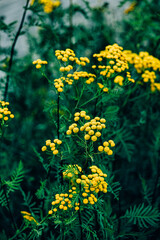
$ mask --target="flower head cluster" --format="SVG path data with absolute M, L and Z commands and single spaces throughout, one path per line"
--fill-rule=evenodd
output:
M 0 102 L 0 123 L 4 122 L 5 120 L 5 122 L 9 120 L 9 118 L 14 118 L 14 116 L 8 108 L 9 102 L 1 101 Z
M 111 147 L 115 147 L 115 144 L 113 140 L 111 140 L 103 142 L 103 146 L 99 146 L 98 149 L 99 152 L 104 152 L 108 154 L 108 155 L 112 155 L 113 153 L 113 151 L 109 148 Z
M 69 49 L 65 49 L 67 50 L 57 50 L 55 51 L 55 55 L 60 62 L 61 62 L 61 66 L 59 70 L 63 73 L 63 77 L 54 80 L 55 89 L 56 88 L 58 92 L 62 92 L 65 84 L 66 82 L 68 85 L 72 85 L 75 79 L 76 80 L 80 80 L 78 79 L 83 78 L 85 79 L 87 84 L 91 84 L 94 80 L 96 76 L 95 74 L 90 73 L 83 71 L 73 71 L 73 67 L 74 68 L 76 64 L 81 66 L 85 66 L 86 64 L 90 62 L 88 58 L 87 57 L 83 57 L 77 58 L 73 50 Z
M 134 65 L 135 68 L 138 73 L 142 73 L 146 70 L 149 69 L 153 69 L 155 71 L 160 71 L 160 60 L 154 57 L 147 52 L 141 52 L 138 54 L 131 52 L 133 51 L 126 50 L 125 49 L 124 54 L 126 58 L 129 63 Z
M 119 84 L 121 87 L 123 84 L 124 77 L 118 75 L 118 76 L 115 77 L 114 82 L 115 83 Z
M 79 165 L 75 171 L 75 164 L 73 167 L 75 172 L 75 176 L 74 173 L 71 178 L 71 176 L 67 177 L 69 173 L 73 173 L 72 166 L 73 165 L 69 165 L 69 166 L 65 172 L 63 172 L 64 179 L 65 179 L 69 180 L 72 184 L 72 185 L 76 187 L 76 193 L 79 194 L 77 193 L 81 194 L 82 200 L 84 200 L 83 198 L 89 197 L 90 193 L 94 194 L 96 195 L 99 191 L 106 193 L 107 191 L 107 184 L 104 178 L 108 176 L 107 175 L 103 173 L 101 169 L 96 166 L 91 166 L 90 169 L 91 173 L 87 175 L 84 174 L 81 167 L 79 172 Z M 88 199 L 89 201 L 92 199 Z M 92 201 L 93 203 L 93 200 Z
M 109 88 L 104 86 L 102 83 L 98 83 L 96 84 L 100 87 L 99 88 L 103 90 L 103 92 L 108 92 L 109 90 Z
M 46 140 L 46 145 L 41 148 L 41 149 L 43 152 L 48 150 L 53 152 L 53 155 L 57 155 L 59 151 L 58 150 L 56 147 L 57 144 L 57 146 L 63 143 L 62 142 L 62 141 L 58 139 L 54 139 L 54 140 L 52 143 L 51 140 Z
M 66 178 L 70 178 L 75 179 L 78 174 L 82 172 L 82 168 L 78 165 L 76 164 L 72 165 L 68 165 L 67 169 L 63 172 L 63 174 L 64 180 Z
M 69 49 L 65 49 L 67 50 L 56 50 L 55 52 L 55 56 L 56 56 L 58 60 L 60 60 L 65 63 L 73 62 L 79 65 L 83 66 L 87 65 L 85 64 L 90 62 L 88 58 L 87 57 L 83 57 L 77 58 L 73 50 Z M 65 67 L 65 70 L 61 68 L 60 67 L 60 71 L 68 71 L 66 69 Z
M 84 175 L 81 167 L 77 165 L 69 165 L 65 171 L 64 170 L 63 175 L 64 179 L 69 180 L 69 183 L 72 184 L 72 188 L 66 193 L 57 194 L 55 195 L 55 199 L 52 203 L 52 209 L 47 213 L 52 214 L 61 210 L 65 211 L 70 209 L 79 210 L 80 206 L 83 209 L 86 204 L 90 204 L 92 205 L 96 203 L 97 201 L 97 193 L 101 192 L 106 193 L 107 193 L 107 185 L 108 185 L 105 179 L 107 175 L 103 173 L 101 169 L 96 166 L 91 166 L 90 169 L 91 173 L 87 175 Z
M 68 193 L 64 193 L 58 194 L 55 195 L 55 199 L 56 200 L 52 201 L 52 210 L 51 210 L 47 213 L 52 214 L 53 214 L 53 213 L 61 210 L 65 211 L 69 209 L 74 207 L 75 210 L 80 210 L 79 209 L 79 206 L 78 209 L 77 209 L 77 205 L 78 207 L 79 203 L 75 202 L 76 203 L 72 203 L 72 200 L 73 196 L 76 192 L 76 187 L 72 187 L 72 189 L 70 189 Z
M 32 64 L 36 65 L 36 68 L 39 69 L 43 66 L 41 65 L 45 65 L 49 63 L 48 62 L 44 60 L 38 59 L 32 62 L 34 63 Z
M 105 50 L 104 50 L 97 54 L 95 54 L 92 56 L 97 58 L 97 60 L 102 64 L 97 67 L 102 70 L 100 73 L 100 75 L 105 76 L 108 78 L 112 76 L 115 73 L 120 73 L 124 71 L 129 68 L 128 65 L 125 55 L 123 53 L 123 48 L 121 47 L 117 44 L 113 44 L 113 45 L 106 46 Z M 93 64 L 92 68 L 96 68 L 95 64 L 94 66 Z
M 154 57 L 147 52 L 141 52 L 138 54 L 131 52 L 133 51 L 126 50 L 124 53 L 126 57 L 128 62 L 132 65 L 133 65 L 137 72 L 138 73 L 143 75 L 141 75 L 142 79 L 142 83 L 139 79 L 138 82 L 139 83 L 143 85 L 143 83 L 149 83 L 151 91 L 153 92 L 157 89 L 159 92 L 160 90 L 160 83 L 156 82 L 155 83 L 156 76 L 156 72 L 159 71 L 160 71 L 160 60 Z
M 38 0 L 38 3 L 43 5 L 44 12 L 47 13 L 51 13 L 53 10 L 54 9 L 60 6 L 61 2 L 58 0 Z M 33 5 L 35 1 L 36 0 L 31 0 L 31 3 L 29 4 Z
M 78 79 L 83 78 L 87 79 L 86 82 L 88 84 L 90 84 L 95 80 L 96 76 L 95 74 L 90 73 L 83 71 L 78 71 L 80 72 L 76 71 L 72 74 L 70 72 L 67 76 L 68 78 L 72 78 L 71 77 L 75 80 L 80 80 Z
M 23 216 L 23 218 L 30 222 L 34 222 L 37 226 L 38 224 L 38 223 L 35 219 L 31 214 L 32 213 L 29 213 L 25 211 L 21 211 L 21 213 Z
M 146 82 L 154 83 L 156 78 L 155 72 L 153 71 L 151 72 L 147 70 L 143 72 L 145 73 L 142 74 L 143 82 L 147 83 Z
M 68 78 L 62 77 L 54 80 L 54 85 L 58 92 L 63 92 L 64 83 L 67 83 L 68 85 L 72 85 L 73 81 L 73 80 Z
M 92 140 L 93 142 L 97 141 L 97 140 L 101 135 L 101 130 L 106 127 L 105 124 L 106 120 L 104 118 L 96 117 L 92 119 L 91 119 L 89 115 L 88 114 L 87 116 L 85 111 L 80 111 L 82 112 L 76 112 L 74 115 L 74 121 L 80 123 L 80 124 L 79 128 L 77 123 L 70 124 L 69 128 L 66 133 L 68 134 L 66 135 L 70 135 L 73 133 L 78 133 L 79 131 L 84 132 L 84 139 L 87 140 Z M 82 122 L 83 119 L 81 118 L 83 118 L 88 121 L 86 123 Z
M 142 78 L 144 83 L 148 83 L 150 84 L 150 88 L 152 92 L 155 92 L 157 88 L 158 91 L 160 91 L 160 83 L 156 83 L 155 81 L 156 77 L 156 75 L 154 71 L 149 72 L 151 71 L 146 70 L 142 75 Z
M 100 70 L 100 75 L 102 75 L 103 76 L 102 81 L 97 83 L 100 89 L 104 90 L 102 91 L 108 93 L 110 88 L 114 87 L 115 85 L 112 83 L 116 83 L 120 85 L 120 86 L 124 85 L 124 77 L 120 76 L 116 76 L 122 73 L 126 75 L 126 80 L 127 85 L 129 82 L 133 82 L 135 81 L 131 78 L 131 74 L 127 71 L 129 68 L 129 66 L 125 55 L 123 52 L 123 48 L 121 47 L 117 44 L 113 44 L 113 45 L 106 46 L 105 50 L 104 50 L 97 54 L 94 54 L 93 57 L 96 57 L 98 61 L 100 63 L 98 66 L 94 65 L 92 67 L 94 70 L 95 68 Z M 115 77 L 114 81 L 111 80 Z

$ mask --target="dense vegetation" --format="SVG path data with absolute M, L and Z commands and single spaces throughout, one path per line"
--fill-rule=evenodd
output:
M 121 31 L 118 35 L 105 19 L 110 10 L 108 3 L 95 7 L 85 0 L 81 4 L 70 2 L 69 7 L 64 8 L 60 1 L 54 0 L 27 0 L 25 6 L 22 10 L 22 17 L 18 30 L 15 30 L 15 23 L 5 24 L 5 17 L 0 20 L 1 31 L 13 40 L 10 48 L 1 48 L 2 60 L 0 64 L 0 69 L 5 77 L 1 79 L 0 122 L 0 209 L 1 216 L 0 227 L 0 239 L 8 240 L 17 239 L 68 239 L 83 240 L 90 239 L 103 240 L 123 239 L 158 240 L 160 233 L 159 227 L 160 211 L 160 161 L 160 62 L 159 1 L 153 0 L 129 1 L 122 1 L 117 11 L 127 2 L 131 5 L 125 9 L 121 23 Z M 28 40 L 28 53 L 21 59 L 14 48 L 19 45 L 17 40 L 23 34 Z M 83 22 L 75 24 L 77 16 L 83 17 Z

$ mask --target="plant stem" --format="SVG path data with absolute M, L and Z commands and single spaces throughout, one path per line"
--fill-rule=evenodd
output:
M 72 22 L 73 15 L 73 7 L 72 9 L 73 4 L 72 0 L 70 0 L 69 14 L 69 18 L 70 30 L 70 47 L 72 50 L 72 42 L 73 28 L 73 20 Z
M 64 240 L 64 226 L 62 222 L 62 225 L 60 227 L 61 239 L 62 240 Z
M 60 124 L 60 118 L 59 114 L 60 102 L 60 92 L 58 92 L 57 106 L 57 123 L 58 125 L 57 130 L 57 134 L 59 140 L 59 136 Z
M 118 236 L 120 234 L 121 226 L 121 192 L 119 192 L 119 196 L 118 209 L 118 230 L 117 228 Z M 118 239 L 120 239 L 119 237 Z
M 158 156 L 157 159 L 157 169 L 156 167 L 157 171 L 157 175 L 156 176 L 154 188 L 152 196 L 152 206 L 155 202 L 156 196 L 157 187 L 159 179 L 160 164 L 159 160 L 160 160 Z
M 81 105 L 80 107 L 84 106 L 85 105 L 92 101 L 96 98 L 102 95 L 103 93 L 104 92 L 100 93 L 100 94 L 95 96 L 86 102 Z
M 80 209 L 79 207 L 78 214 L 80 227 L 80 232 L 81 232 L 80 236 L 80 240 L 83 240 L 83 235 L 82 222 Z M 79 203 L 80 205 L 80 201 L 79 199 Z
M 60 129 L 60 112 L 59 114 L 60 106 L 60 92 L 58 92 L 57 105 L 57 125 L 58 123 L 57 130 L 57 134 L 59 140 L 60 131 L 59 133 Z M 60 163 L 61 171 L 60 169 L 61 181 L 62 186 L 63 184 L 63 175 L 62 171 L 63 163 L 61 158 Z
M 12 213 L 10 206 L 9 201 L 5 187 L 5 185 L 2 185 L 2 188 L 4 192 L 5 197 L 7 201 L 7 205 L 11 219 L 14 227 L 15 231 L 17 231 L 17 227 Z
M 78 100 L 76 105 L 74 109 L 74 113 L 75 112 L 78 106 L 84 91 L 85 85 L 86 84 L 83 84 L 83 88 L 82 89 Z
M 11 50 L 8 69 L 7 79 L 5 87 L 4 97 L 4 101 L 6 101 L 8 90 L 10 78 L 10 74 L 12 66 L 13 61 L 13 57 L 16 43 L 18 39 L 18 38 L 20 35 L 21 29 L 22 29 L 26 14 L 28 5 L 30 0 L 27 0 L 26 3 L 25 8 L 24 6 L 24 11 L 22 17 L 19 27 L 14 40 L 12 45 Z

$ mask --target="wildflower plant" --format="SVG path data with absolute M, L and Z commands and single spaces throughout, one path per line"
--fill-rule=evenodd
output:
M 120 239 L 159 240 L 159 180 L 160 166 L 159 162 L 160 142 L 160 110 L 159 94 L 160 88 L 159 31 L 158 24 L 160 7 L 158 1 L 131 1 L 130 7 L 125 10 L 126 31 L 121 34 L 123 39 L 117 38 L 121 46 L 114 42 L 112 26 L 107 24 L 106 17 L 108 6 L 106 2 L 100 5 L 96 2 L 93 6 L 87 1 L 69 1 L 64 4 L 66 8 L 58 0 L 26 0 L 21 21 L 16 31 L 14 22 L 7 24 L 2 17 L 0 23 L 3 32 L 13 41 L 10 49 L 1 47 L 2 58 L 0 69 L 6 77 L 0 79 L 2 100 L 0 105 L 0 212 L 2 216 L 0 224 L 0 239 L 24 239 L 28 240 L 43 239 L 111 240 Z M 19 56 L 18 41 L 19 37 L 27 32 L 29 50 L 24 57 Z M 83 25 L 79 23 L 74 24 L 75 18 L 80 14 L 86 20 Z M 11 111 L 9 102 L 14 103 L 16 118 Z M 35 30 L 36 34 L 32 35 L 31 27 Z M 106 43 L 110 44 L 100 51 Z M 124 0 L 119 4 L 123 4 L 129 0 Z
M 41 145 L 37 150 L 34 146 L 36 168 L 42 168 L 41 173 L 36 176 L 33 197 L 30 192 L 25 193 L 22 181 L 25 174 L 21 161 L 15 172 L 7 179 L 1 179 L 1 204 L 9 209 L 10 215 L 13 216 L 12 209 L 9 202 L 12 191 L 18 190 L 23 200 L 19 212 L 22 223 L 19 232 L 13 217 L 14 234 L 11 239 L 17 238 L 30 239 L 42 238 L 61 239 L 115 239 L 132 235 L 130 231 L 135 224 L 139 228 L 158 227 L 159 213 L 155 206 L 150 206 L 151 202 L 143 176 L 141 179 L 147 202 L 132 206 L 127 202 L 122 205 L 122 197 L 131 200 L 127 195 L 129 190 L 125 184 L 125 178 L 130 179 L 126 169 L 131 164 L 134 169 L 140 167 L 134 159 L 139 157 L 138 152 L 141 145 L 139 140 L 136 141 L 134 136 L 139 136 L 139 119 L 134 122 L 135 130 L 133 127 L 132 110 L 144 110 L 147 103 L 147 111 L 150 111 L 148 92 L 145 88 L 147 95 L 138 95 L 141 91 L 142 83 L 154 84 L 159 70 L 157 59 L 154 67 L 151 63 L 150 57 L 143 61 L 148 55 L 140 52 L 140 57 L 136 58 L 135 54 L 125 51 L 117 44 L 106 46 L 104 51 L 93 55 L 94 66 L 87 57 L 77 57 L 73 49 L 59 50 L 55 51 L 56 60 L 58 71 L 55 78 L 47 69 L 51 66 L 49 61 L 38 59 L 32 62 L 37 72 L 47 79 L 51 87 L 50 108 L 44 107 L 50 117 L 53 124 L 49 126 L 49 136 L 41 140 Z M 3 117 L 12 115 L 5 102 L 1 101 L 1 110 Z M 124 110 L 126 118 L 114 120 L 113 116 L 121 116 Z M 144 128 L 141 133 L 146 134 L 149 126 L 144 124 Z M 152 197 L 152 202 L 156 195 L 156 187 Z M 144 102 L 140 104 L 141 96 Z M 136 98 L 135 104 L 131 103 Z M 157 148 L 159 142 L 157 137 Z M 145 113 L 141 112 L 144 118 Z M 94 65 L 96 60 L 98 64 Z
M 160 60 L 154 57 L 147 52 L 141 52 L 138 54 L 134 53 L 131 51 L 124 51 L 124 53 L 126 56 L 127 60 L 131 66 L 134 66 L 138 76 L 136 77 L 137 81 L 137 83 L 141 85 L 142 86 L 147 86 L 149 87 L 151 92 L 155 92 L 157 89 L 159 92 L 160 87 L 160 84 L 157 78 L 159 78 L 160 66 Z
M 4 128 L 8 126 L 8 122 L 9 120 L 14 118 L 14 114 L 12 114 L 8 107 L 9 103 L 10 102 L 0 101 L 0 138 L 3 134 L 4 130 Z
M 61 2 L 58 0 L 41 0 L 35 1 L 37 0 L 31 0 L 30 4 L 31 6 L 35 4 L 36 2 L 41 5 L 43 6 L 43 11 L 48 14 L 52 12 L 53 12 L 54 9 L 60 6 Z

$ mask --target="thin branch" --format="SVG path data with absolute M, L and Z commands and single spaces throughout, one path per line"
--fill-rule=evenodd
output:
M 57 134 L 59 140 L 59 138 L 60 124 L 60 116 L 58 115 L 60 115 L 59 111 L 60 107 L 60 92 L 58 92 L 57 105 L 57 123 L 58 125 L 57 130 Z
M 24 6 L 24 11 L 22 17 L 19 27 L 14 40 L 11 48 L 10 58 L 9 60 L 8 71 L 6 83 L 5 88 L 4 97 L 4 101 L 6 101 L 8 90 L 10 78 L 10 74 L 12 66 L 14 53 L 16 43 L 20 35 L 21 29 L 22 29 L 26 14 L 28 5 L 30 0 L 27 0 L 26 3 L 25 8 Z
M 70 47 L 72 50 L 72 42 L 73 28 L 73 4 L 72 0 L 70 0 L 69 14 L 69 18 L 70 30 Z

